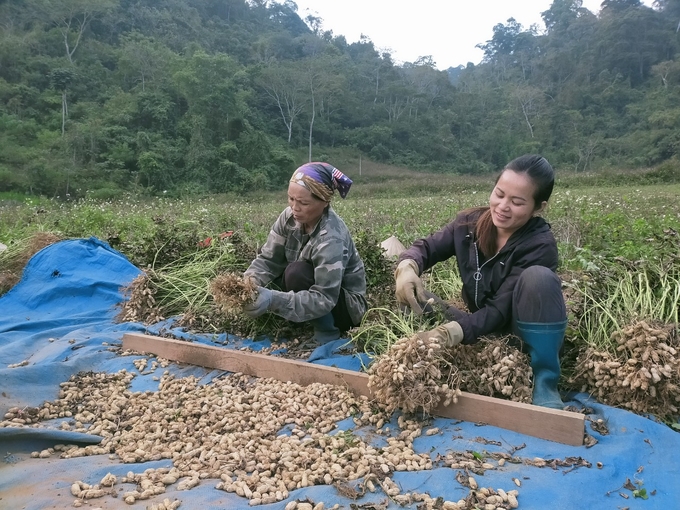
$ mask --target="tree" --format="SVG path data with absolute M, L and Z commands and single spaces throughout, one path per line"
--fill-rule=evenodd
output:
M 208 130 L 201 135 L 207 139 L 210 145 L 217 146 L 223 141 L 230 139 L 229 125 L 231 120 L 243 114 L 246 109 L 242 95 L 242 84 L 245 80 L 241 65 L 228 55 L 219 53 L 211 55 L 202 50 L 198 50 L 183 63 L 181 69 L 174 74 L 174 78 L 183 99 L 188 106 L 187 117 L 200 117 L 205 120 L 199 122 L 191 121 L 190 125 L 203 126 Z
M 541 13 L 547 32 L 563 32 L 567 30 L 571 24 L 584 14 L 585 9 L 582 6 L 582 0 L 553 0 L 549 9 Z
M 603 0 L 601 6 L 601 10 L 602 14 L 606 16 L 619 14 L 630 8 L 638 8 L 642 6 L 641 0 Z
M 419 110 L 427 111 L 442 93 L 443 89 L 449 84 L 445 73 L 437 70 L 431 56 L 425 56 L 418 59 L 413 63 L 405 63 L 401 71 L 402 76 L 407 88 L 412 89 L 412 95 L 408 98 L 409 117 L 417 118 Z
M 141 85 L 141 90 L 145 91 L 148 85 L 157 88 L 170 78 L 170 74 L 175 67 L 178 57 L 165 46 L 157 42 L 152 38 L 147 37 L 136 31 L 122 36 L 118 62 L 118 69 L 127 78 Z
M 277 108 L 287 130 L 287 139 L 289 146 L 292 138 L 293 125 L 296 119 L 303 110 L 307 95 L 307 82 L 299 72 L 304 71 L 303 66 L 292 64 L 284 64 L 276 63 L 262 70 L 257 82 Z
M 533 119 L 539 114 L 540 110 L 541 100 L 543 96 L 542 92 L 534 87 L 526 85 L 519 85 L 512 91 L 512 95 L 518 104 L 525 124 L 527 125 L 531 138 L 534 138 L 534 128 Z
M 678 20 L 677 24 L 675 29 L 676 33 L 680 32 L 680 0 L 655 0 L 654 3 L 655 8 L 659 10 L 667 17 L 674 20 Z
M 73 57 L 86 31 L 93 19 L 105 13 L 117 5 L 117 0 L 39 0 L 37 5 L 39 11 L 45 16 L 48 21 L 56 26 L 62 35 L 66 56 L 69 62 L 73 64 Z
M 597 17 L 587 9 L 576 7 L 579 3 L 566 0 L 562 4 L 559 0 L 555 0 L 550 10 L 543 13 L 545 23 L 551 27 L 543 39 L 541 45 L 541 53 L 537 60 L 537 65 L 541 72 L 540 77 L 544 87 L 551 88 L 556 91 L 561 91 L 566 88 L 577 89 L 584 83 L 589 83 L 594 72 L 593 68 L 596 57 L 594 41 L 597 33 L 601 28 L 601 24 Z
M 65 124 L 68 113 L 67 90 L 70 84 L 77 75 L 76 71 L 72 68 L 59 68 L 51 71 L 50 80 L 53 88 L 61 93 L 61 98 L 62 112 L 61 133 L 63 138 L 65 131 Z
M 668 89 L 669 84 L 680 84 L 680 62 L 674 61 L 663 61 L 651 67 L 652 74 L 659 77 L 664 89 Z
M 479 44 L 476 46 L 484 51 L 484 61 L 491 62 L 504 55 L 512 55 L 516 48 L 517 40 L 519 35 L 522 31 L 523 26 L 513 18 L 509 18 L 506 24 L 499 23 L 493 27 L 493 35 L 491 40 L 486 41 L 486 44 Z
M 300 18 L 297 14 L 297 6 L 293 0 L 285 0 L 282 2 L 270 2 L 268 8 L 268 17 L 270 21 L 288 32 L 294 37 L 300 36 L 309 33 L 309 28 Z
M 308 99 L 303 103 L 307 106 L 309 113 L 308 155 L 309 161 L 312 161 L 312 149 L 314 126 L 318 109 L 328 110 L 334 97 L 341 95 L 344 87 L 344 80 L 343 75 L 338 68 L 339 61 L 328 57 L 318 57 L 303 61 L 301 67 L 304 71 L 303 78 L 306 84 L 308 95 Z
M 200 182 L 206 189 L 212 189 L 213 173 L 217 167 L 219 158 L 218 149 L 221 144 L 235 137 L 230 131 L 231 122 L 245 113 L 246 109 L 241 93 L 242 81 L 244 77 L 241 67 L 234 59 L 224 54 L 209 55 L 202 50 L 197 50 L 174 75 L 179 91 L 188 108 L 181 122 L 181 126 L 189 141 L 186 156 L 187 167 L 183 177 L 195 183 Z
M 476 46 L 484 50 L 484 62 L 490 64 L 497 72 L 496 77 L 497 81 L 502 82 L 509 80 L 516 69 L 521 70 L 523 79 L 527 79 L 532 66 L 540 52 L 537 42 L 537 28 L 533 26 L 526 30 L 513 18 L 509 18 L 506 24 L 498 24 L 494 27 L 492 39 L 483 44 Z
M 648 77 L 651 66 L 656 62 L 666 59 L 669 47 L 668 33 L 664 31 L 663 17 L 651 9 L 640 5 L 639 0 L 609 0 L 603 4 L 603 11 L 600 28 L 596 35 L 599 63 L 607 69 L 618 72 L 632 80 L 633 84 L 639 84 Z M 635 33 L 635 37 L 630 36 Z
M 290 61 L 300 53 L 298 42 L 285 32 L 276 32 L 263 35 L 254 43 L 252 48 L 256 56 L 257 61 L 265 66 L 269 66 L 273 64 L 277 61 Z

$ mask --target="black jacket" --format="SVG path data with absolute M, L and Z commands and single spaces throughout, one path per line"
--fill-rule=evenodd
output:
M 508 331 L 511 323 L 513 289 L 521 272 L 528 267 L 536 265 L 543 266 L 555 271 L 558 263 L 557 245 L 548 223 L 541 217 L 532 217 L 524 226 L 513 233 L 503 248 L 493 257 L 486 259 L 478 249 L 475 237 L 476 222 L 483 211 L 459 213 L 455 219 L 437 232 L 414 242 L 412 246 L 400 255 L 399 260 L 412 259 L 417 263 L 421 273 L 452 256 L 456 256 L 458 268 L 463 282 L 462 297 L 471 313 L 458 321 L 464 333 L 463 344 L 475 343 L 479 337 L 490 333 Z M 477 271 L 482 276 L 475 278 Z

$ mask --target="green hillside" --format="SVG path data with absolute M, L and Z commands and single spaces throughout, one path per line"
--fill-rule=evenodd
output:
M 258 0 L 18 0 L 0 2 L 0 192 L 65 197 L 112 197 L 121 193 L 183 195 L 281 189 L 294 168 L 306 160 L 328 159 L 337 166 L 360 157 L 378 163 L 449 174 L 482 174 L 494 171 L 519 154 L 540 151 L 560 170 L 580 172 L 661 167 L 670 180 L 680 172 L 677 157 L 680 135 L 679 0 L 658 0 L 652 9 L 635 0 L 605 0 L 598 16 L 583 8 L 580 0 L 556 0 L 542 15 L 546 27 L 523 27 L 513 19 L 499 20 L 489 41 L 479 41 L 485 57 L 481 65 L 439 72 L 428 55 L 410 63 L 396 64 L 390 54 L 378 50 L 368 37 L 349 45 L 342 35 L 322 30 L 318 19 L 301 20 L 294 2 Z

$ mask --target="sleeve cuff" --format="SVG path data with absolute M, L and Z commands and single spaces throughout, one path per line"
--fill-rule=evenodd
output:
M 399 272 L 409 266 L 412 268 L 416 275 L 420 275 L 419 267 L 415 260 L 411 259 L 405 259 L 398 263 L 395 273 L 395 278 L 399 273 Z
M 455 321 L 451 321 L 442 325 L 442 326 L 447 332 L 452 343 L 455 344 L 462 342 L 464 335 L 462 328 L 459 323 Z

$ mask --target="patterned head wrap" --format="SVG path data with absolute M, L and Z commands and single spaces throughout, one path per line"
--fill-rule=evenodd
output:
M 338 190 L 341 198 L 345 198 L 353 182 L 352 180 L 330 164 L 322 162 L 312 162 L 300 166 L 293 174 L 290 181 L 305 187 L 310 190 L 312 194 L 329 203 L 334 194 L 334 190 Z

